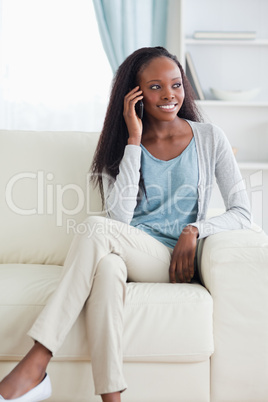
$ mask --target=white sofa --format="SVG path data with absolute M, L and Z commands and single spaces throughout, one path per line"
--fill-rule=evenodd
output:
M 124 370 L 129 389 L 123 394 L 123 402 L 268 402 L 268 237 L 260 230 L 243 230 L 221 233 L 210 237 L 200 242 L 198 255 L 200 272 L 203 284 L 166 284 L 128 283 L 125 313 L 124 342 Z M 0 371 L 0 379 L 16 364 L 32 345 L 32 340 L 25 334 L 57 285 L 64 261 L 75 230 L 83 230 L 80 224 L 88 214 L 101 214 L 99 194 L 88 185 L 88 172 L 98 138 L 98 133 L 1 131 L 0 136 Z M 81 315 L 69 334 L 58 354 L 53 359 L 48 368 L 51 377 L 53 389 L 51 401 L 74 402 L 93 402 L 101 399 L 95 396 L 82 310 Z

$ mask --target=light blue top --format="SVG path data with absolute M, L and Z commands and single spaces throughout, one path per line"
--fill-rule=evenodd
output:
M 146 232 L 169 247 L 174 248 L 184 227 L 196 220 L 198 204 L 198 167 L 197 154 L 194 137 L 189 144 L 180 155 L 173 159 L 166 161 L 158 159 L 151 155 L 145 147 L 141 145 L 142 150 L 141 157 L 141 165 L 147 197 L 143 193 L 141 201 L 137 204 L 131 224 Z
M 230 144 L 222 130 L 216 125 L 209 123 L 202 123 L 186 120 L 191 127 L 193 132 L 196 147 L 199 171 L 198 194 L 198 211 L 196 219 L 190 224 L 198 228 L 199 235 L 199 239 L 227 230 L 236 230 L 251 227 L 251 218 L 250 205 L 244 181 L 239 170 L 237 163 Z M 111 177 L 104 171 L 102 175 L 105 203 L 106 216 L 113 219 L 129 224 L 133 218 L 134 211 L 137 205 L 137 197 L 139 190 L 141 159 L 142 147 L 135 145 L 126 145 L 123 157 L 120 163 L 119 172 L 115 179 Z M 211 196 L 212 189 L 214 185 L 214 179 L 215 177 L 225 205 L 226 211 L 219 215 L 208 218 L 206 216 Z

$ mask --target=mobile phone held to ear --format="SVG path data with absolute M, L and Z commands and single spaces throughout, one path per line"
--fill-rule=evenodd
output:
M 142 100 L 141 100 L 137 102 L 135 106 L 135 110 L 137 114 L 137 115 L 142 121 L 144 109 L 144 105 Z

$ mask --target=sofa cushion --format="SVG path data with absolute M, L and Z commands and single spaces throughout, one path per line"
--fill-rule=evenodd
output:
M 124 341 L 124 361 L 193 362 L 203 361 L 209 358 L 213 351 L 212 318 L 212 300 L 210 295 L 204 287 L 199 284 L 128 283 L 125 310 Z M 25 335 L 57 284 L 62 270 L 62 266 L 27 264 L 1 264 L 0 269 L 0 360 L 20 359 L 32 345 L 30 338 Z M 55 358 L 59 360 L 90 360 L 90 354 L 87 346 L 86 331 L 83 318 L 84 309 L 78 319 Z
M 74 225 L 81 222 L 90 213 L 99 214 L 100 203 L 96 191 L 89 190 L 89 171 L 92 159 L 99 136 L 99 133 L 7 131 L 1 130 L 0 135 L 0 223 L 0 263 L 33 263 L 62 265 L 68 250 L 74 230 Z
M 268 237 L 261 229 L 254 225 L 251 230 L 236 230 L 218 233 L 201 242 L 203 246 L 199 248 L 200 256 L 201 276 L 206 286 L 210 291 L 214 301 L 214 336 L 216 353 L 212 356 L 211 389 L 213 401 L 248 401 L 261 402 L 268 401 L 268 290 Z

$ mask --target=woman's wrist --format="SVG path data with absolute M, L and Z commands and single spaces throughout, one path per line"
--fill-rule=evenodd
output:
M 128 138 L 128 145 L 135 145 L 140 146 L 141 141 L 140 139 L 132 138 Z
M 197 239 L 199 235 L 199 231 L 198 228 L 192 225 L 187 225 L 189 226 L 186 226 L 183 230 L 184 233 L 193 234 Z

